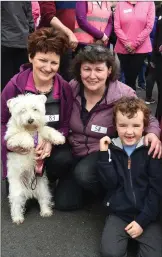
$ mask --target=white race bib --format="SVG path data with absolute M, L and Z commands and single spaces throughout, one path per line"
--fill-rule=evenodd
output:
M 46 121 L 48 122 L 52 122 L 59 121 L 59 115 L 46 115 Z
M 96 125 L 92 125 L 91 130 L 92 131 L 98 133 L 106 134 L 107 132 L 107 128 L 105 127 L 100 126 Z
M 132 12 L 132 9 L 128 9 L 123 11 L 125 12 L 123 13 L 128 13 Z

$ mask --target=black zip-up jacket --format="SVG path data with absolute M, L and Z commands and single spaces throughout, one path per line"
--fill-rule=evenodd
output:
M 124 220 L 130 223 L 134 220 L 143 228 L 148 225 L 151 221 L 155 221 L 159 213 L 160 194 L 162 196 L 162 159 L 154 159 L 148 155 L 148 147 L 143 145 L 143 138 L 141 139 L 133 153 L 129 158 L 127 154 L 124 150 L 121 142 L 119 138 L 115 139 L 112 139 L 112 143 L 109 146 L 109 151 L 102 151 L 99 153 L 98 168 L 98 173 L 99 179 L 103 186 L 107 189 L 106 202 L 106 206 L 109 207 L 109 211 L 114 214 L 118 216 Z

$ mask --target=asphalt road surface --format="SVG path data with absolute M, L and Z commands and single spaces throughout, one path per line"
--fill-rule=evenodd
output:
M 2 181 L 1 210 L 1 256 L 4 257 L 73 257 L 100 257 L 99 249 L 100 247 L 100 240 L 106 214 L 105 210 L 101 204 L 94 205 L 90 210 L 86 209 L 78 211 L 68 212 L 60 212 L 55 210 L 53 216 L 49 218 L 40 218 L 38 204 L 28 209 L 25 216 L 25 222 L 19 226 L 12 224 L 10 214 L 8 200 L 6 194 L 4 181 Z M 136 244 L 129 244 L 130 252 L 128 257 L 135 257 Z M 145 96 L 145 91 L 138 90 L 137 94 L 144 99 Z M 150 106 L 154 115 L 156 107 L 156 103 Z M 155 86 L 153 97 L 157 100 L 157 90 Z

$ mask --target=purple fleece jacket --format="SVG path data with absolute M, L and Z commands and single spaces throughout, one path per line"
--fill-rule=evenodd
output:
M 6 126 L 10 116 L 9 110 L 7 106 L 7 100 L 17 96 L 17 95 L 26 93 L 25 92 L 27 83 L 29 75 L 32 71 L 32 69 L 31 65 L 23 65 L 20 70 L 20 72 L 13 77 L 8 83 L 4 89 L 1 96 L 1 134 L 2 154 L 3 174 L 3 178 L 5 178 L 7 174 L 6 159 L 7 161 L 7 151 L 6 142 L 4 138 L 6 131 Z M 63 133 L 65 137 L 66 135 L 67 137 L 69 130 L 69 120 L 71 115 L 73 100 L 72 92 L 70 87 L 68 83 L 58 74 L 56 74 L 54 80 L 54 86 L 56 82 L 57 83 L 58 83 L 60 90 L 60 127 L 59 131 Z M 34 85 L 31 85 L 30 91 L 34 93 L 36 93 Z
M 110 17 L 108 21 L 108 23 L 106 27 L 104 33 L 97 29 L 89 23 L 87 21 L 87 17 L 86 19 L 87 13 L 88 5 L 87 1 L 77 1 L 76 6 L 76 17 L 78 24 L 81 29 L 85 31 L 91 35 L 95 38 L 97 39 L 101 39 L 104 35 L 105 32 L 105 34 L 109 37 L 111 33 L 112 29 L 112 15 L 110 15 Z

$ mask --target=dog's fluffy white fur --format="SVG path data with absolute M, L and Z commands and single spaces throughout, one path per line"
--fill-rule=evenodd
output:
M 11 117 L 7 125 L 7 130 L 5 135 L 5 139 L 7 143 L 7 146 L 9 149 L 15 147 L 21 147 L 25 149 L 31 149 L 27 155 L 19 154 L 15 152 L 8 152 L 7 157 L 8 180 L 9 184 L 9 199 L 11 210 L 11 215 L 13 223 L 21 224 L 24 220 L 24 209 L 27 199 L 35 197 L 38 201 L 40 206 L 40 215 L 44 217 L 51 216 L 52 214 L 52 204 L 51 200 L 52 198 L 48 186 L 48 182 L 45 172 L 42 177 L 37 177 L 37 184 L 34 190 L 31 189 L 31 184 L 35 176 L 34 172 L 35 162 L 34 136 L 37 131 L 38 133 L 38 143 L 43 139 L 48 141 L 56 145 L 65 143 L 65 137 L 61 133 L 54 129 L 46 126 L 45 109 L 46 96 L 42 95 L 27 94 L 25 95 L 20 95 L 7 101 L 7 105 L 11 113 Z

